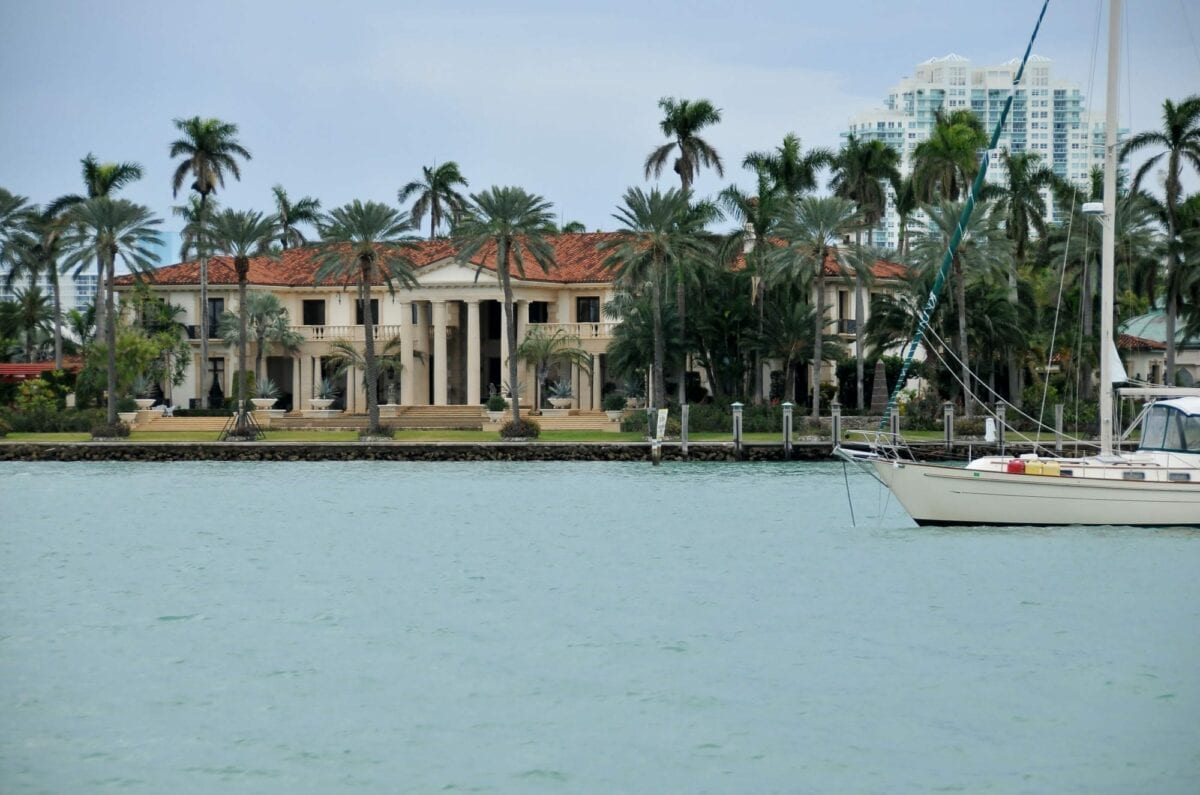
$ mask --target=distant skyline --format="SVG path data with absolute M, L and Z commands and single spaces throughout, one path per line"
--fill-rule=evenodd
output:
M 227 207 L 269 209 L 271 185 L 281 182 L 294 198 L 312 194 L 328 209 L 357 198 L 396 203 L 396 191 L 426 165 L 455 159 L 475 192 L 495 184 L 518 184 L 552 201 L 563 221 L 581 220 L 589 229 L 614 227 L 611 214 L 628 185 L 645 185 L 642 168 L 647 153 L 665 141 L 659 129 L 659 97 L 707 98 L 723 111 L 724 121 L 704 134 L 725 160 L 725 178 L 703 171 L 695 189 L 709 196 L 732 182 L 751 185 L 740 163 L 747 151 L 769 149 L 795 131 L 806 146 L 836 147 L 849 117 L 880 104 L 888 89 L 919 62 L 955 51 L 979 64 L 999 63 L 1021 55 L 1041 2 L 1021 0 L 1000 4 L 948 4 L 926 0 L 855 5 L 768 2 L 745 8 L 724 2 L 654 3 L 461 2 L 440 7 L 404 2 L 209 2 L 202 8 L 177 2 L 47 0 L 0 6 L 0 66 L 6 76 L 0 127 L 0 184 L 39 203 L 81 188 L 78 161 L 90 151 L 101 159 L 141 162 L 147 175 L 121 195 L 148 205 L 173 233 L 181 226 L 169 208 L 187 199 L 170 195 L 172 118 L 203 115 L 234 122 L 254 157 L 217 197 Z M 1121 125 L 1135 131 L 1160 126 L 1161 102 L 1200 91 L 1200 8 L 1182 0 L 1144 0 L 1130 11 L 1123 65 Z M 1105 33 L 1096 27 L 1107 6 L 1094 0 L 1053 0 L 1034 52 L 1055 60 L 1057 73 L 1082 85 L 1092 110 L 1103 109 Z M 679 185 L 669 166 L 659 183 Z

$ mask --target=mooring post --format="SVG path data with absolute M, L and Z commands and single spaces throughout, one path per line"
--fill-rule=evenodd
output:
M 1061 453 L 1063 449 L 1063 428 L 1064 404 L 1060 403 L 1056 403 L 1054 407 L 1055 423 L 1055 453 Z
M 997 423 L 998 427 L 997 431 L 998 435 L 999 452 L 1002 456 L 1005 452 L 1006 440 L 1006 406 L 1002 403 L 996 407 Z
M 900 428 L 899 411 L 898 407 L 893 407 L 890 412 L 889 422 L 892 439 L 892 444 L 898 444 L 900 436 Z
M 841 425 L 842 427 L 841 405 L 836 396 L 830 405 L 831 417 L 831 433 L 832 443 L 835 448 L 839 445 L 842 434 Z
M 647 418 L 647 436 L 651 439 L 655 438 L 655 422 L 656 412 L 655 408 L 651 406 L 647 406 L 646 410 Z
M 782 426 L 784 455 L 785 459 L 790 461 L 792 457 L 792 440 L 793 418 L 793 403 L 789 402 L 783 402 Z
M 736 454 L 739 459 L 742 457 L 742 428 L 743 410 L 744 406 L 741 402 L 736 402 L 731 405 L 732 412 L 733 440 Z
M 688 435 L 689 413 L 689 405 L 685 403 L 681 407 L 681 434 L 680 439 L 682 456 L 686 459 L 688 456 Z
M 947 452 L 952 451 L 954 444 L 954 402 L 946 401 L 943 407 L 943 416 L 945 447 Z

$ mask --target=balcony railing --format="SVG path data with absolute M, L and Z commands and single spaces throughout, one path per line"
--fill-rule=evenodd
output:
M 363 325 L 300 325 L 290 327 L 291 331 L 301 334 L 306 339 L 310 341 L 330 341 L 340 339 L 351 341 L 364 341 Z M 373 325 L 374 339 L 388 339 L 400 336 L 401 330 L 401 325 Z
M 857 321 L 854 319 L 839 319 L 837 322 L 839 334 L 843 334 L 852 335 L 856 333 L 857 325 Z
M 556 323 L 536 324 L 552 335 L 556 330 L 560 330 L 569 335 L 575 336 L 582 340 L 593 339 L 608 339 L 612 337 L 613 331 L 618 324 L 614 322 L 579 322 L 575 323 Z

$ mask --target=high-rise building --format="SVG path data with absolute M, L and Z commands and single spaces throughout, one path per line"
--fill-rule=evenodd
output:
M 64 274 L 59 279 L 61 294 L 61 306 L 64 313 L 72 309 L 82 310 L 94 300 L 97 282 L 97 276 L 93 273 L 82 273 L 76 276 Z M 0 301 L 15 300 L 15 291 L 28 289 L 28 279 L 18 278 L 10 286 L 4 286 L 8 280 L 8 268 L 0 268 Z M 36 283 L 49 302 L 53 299 L 53 287 L 48 277 L 42 275 Z
M 902 79 L 888 94 L 883 108 L 862 113 L 851 120 L 842 138 L 853 135 L 862 140 L 881 140 L 901 153 L 901 174 L 911 173 L 915 149 L 934 129 L 937 111 L 971 110 L 981 122 L 990 137 L 1010 93 L 1020 59 L 1014 59 L 998 66 L 978 67 L 962 56 L 952 54 L 917 64 L 914 75 Z M 1091 169 L 1103 164 L 1104 116 L 1086 110 L 1085 97 L 1078 85 L 1053 74 L 1051 59 L 1032 54 L 1015 94 L 1010 112 L 996 149 L 1006 149 L 1011 153 L 1036 153 L 1059 177 L 1086 188 Z M 898 243 L 899 225 L 890 194 L 888 211 L 875 233 L 876 243 L 894 248 Z M 989 165 L 988 182 L 999 182 L 1006 178 L 1002 159 L 994 156 Z

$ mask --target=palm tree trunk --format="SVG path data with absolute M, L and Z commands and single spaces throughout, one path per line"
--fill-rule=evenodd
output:
M 967 328 L 965 298 L 965 281 L 960 260 L 956 254 L 953 263 L 957 309 L 958 331 L 958 353 L 960 361 L 961 375 L 964 392 L 964 418 L 969 419 L 973 418 L 971 375 L 969 364 L 967 345 Z
M 1175 223 L 1173 203 L 1169 201 L 1167 216 L 1167 258 L 1168 262 L 1167 279 L 1165 343 L 1166 343 L 1164 383 L 1169 386 L 1175 386 L 1176 334 L 1178 294 L 1176 274 L 1179 266 L 1174 252 L 1175 240 Z M 1108 341 L 1102 342 L 1101 355 L 1107 355 Z M 1111 388 L 1111 385 L 1101 385 L 1101 388 Z
M 197 228 L 197 251 L 200 262 L 200 350 L 199 399 L 201 408 L 208 408 L 208 390 L 205 384 L 208 374 L 209 361 L 208 297 L 208 262 L 204 244 L 205 220 L 207 193 L 201 190 Z
M 261 336 L 256 335 L 255 362 L 254 369 L 256 380 L 256 386 L 261 378 L 261 370 L 262 362 L 265 346 L 265 335 Z
M 513 423 L 519 423 L 518 362 L 516 354 L 517 340 L 513 295 L 508 270 L 508 242 L 502 238 L 497 238 L 497 271 L 500 277 L 504 301 L 504 312 L 507 323 L 508 365 L 512 418 Z
M 381 430 L 377 394 L 377 366 L 375 356 L 374 331 L 374 318 L 371 309 L 369 286 L 371 274 L 370 262 L 364 259 L 361 263 L 361 270 L 359 281 L 360 304 L 363 308 L 365 389 L 368 415 L 368 435 L 379 435 Z
M 762 352 L 756 348 L 752 356 L 754 369 L 753 376 L 753 402 L 757 405 L 761 405 L 764 401 L 765 393 L 762 375 Z M 757 326 L 757 335 L 760 340 L 763 334 L 765 303 L 765 280 L 760 276 L 755 287 L 755 301 L 758 309 Z M 759 273 L 762 273 L 760 261 Z
M 1091 338 L 1095 336 L 1094 327 L 1094 309 L 1093 270 L 1091 261 L 1085 257 L 1082 264 L 1082 277 L 1080 290 L 1081 298 L 1081 316 L 1084 337 Z M 1079 390 L 1081 399 L 1091 400 L 1092 390 L 1091 372 L 1089 367 L 1079 367 L 1080 385 Z
M 246 270 L 238 262 L 239 327 L 238 363 L 239 379 L 239 387 L 238 394 L 239 400 L 238 417 L 236 425 L 237 431 L 243 435 L 248 431 L 247 408 L 251 396 L 248 391 L 248 381 L 246 369 L 247 353 L 247 343 Z
M 106 312 L 105 307 L 105 291 L 104 287 L 105 275 L 105 265 L 102 256 L 98 253 L 96 265 L 97 281 L 93 305 L 95 309 L 95 334 L 97 339 L 106 328 L 105 319 Z
M 106 420 L 109 425 L 115 424 L 117 420 L 117 394 L 116 339 L 116 327 L 112 284 L 115 267 L 115 259 L 113 252 L 105 252 L 106 278 L 102 280 L 104 287 L 104 302 L 106 309 L 106 320 L 105 333 L 107 348 L 107 413 Z
M 823 345 L 824 311 L 824 278 L 823 274 L 824 260 L 824 252 L 822 252 L 817 265 L 818 270 L 814 282 L 817 293 L 815 303 L 816 311 L 814 325 L 814 340 L 811 393 L 812 399 L 811 416 L 815 419 L 819 419 L 820 413 L 820 394 Z
M 856 367 L 856 403 L 858 411 L 862 412 L 864 405 L 864 369 L 863 346 L 863 323 L 864 305 L 862 277 L 860 273 L 856 271 L 855 276 L 855 345 Z M 855 235 L 861 268 L 861 231 L 856 231 Z M 869 247 L 873 232 L 873 228 L 868 231 Z
M 786 361 L 784 370 L 785 376 L 785 385 L 784 398 L 785 402 L 795 403 L 795 363 L 793 359 L 789 357 Z
M 1018 238 L 1016 249 L 1016 260 L 1010 264 L 1008 275 L 1008 300 L 1014 308 L 1018 306 L 1017 275 L 1017 267 L 1018 263 L 1024 262 L 1025 244 L 1023 238 Z M 1012 403 L 1017 403 L 1020 395 L 1019 373 L 1016 351 L 1009 347 L 1006 364 L 1008 372 L 1008 400 Z
M 652 369 L 651 408 L 662 408 L 665 404 L 665 342 L 664 337 L 662 284 L 664 276 L 661 261 L 656 253 L 651 283 L 651 289 L 654 343 L 654 355 Z
M 678 392 L 678 402 L 681 407 L 686 401 L 686 379 L 688 354 L 686 340 L 686 303 L 685 290 L 682 277 L 682 265 L 679 280 L 676 286 L 676 298 L 679 323 L 680 340 L 684 350 L 683 359 L 679 373 Z
M 431 220 L 430 233 L 430 240 L 435 239 L 436 229 L 440 221 L 440 209 L 436 194 L 431 198 L 430 215 Z
M 50 271 L 53 291 L 53 302 L 54 324 L 53 328 L 54 340 L 55 369 L 60 371 L 63 367 L 62 321 L 60 281 L 55 263 L 52 262 Z

